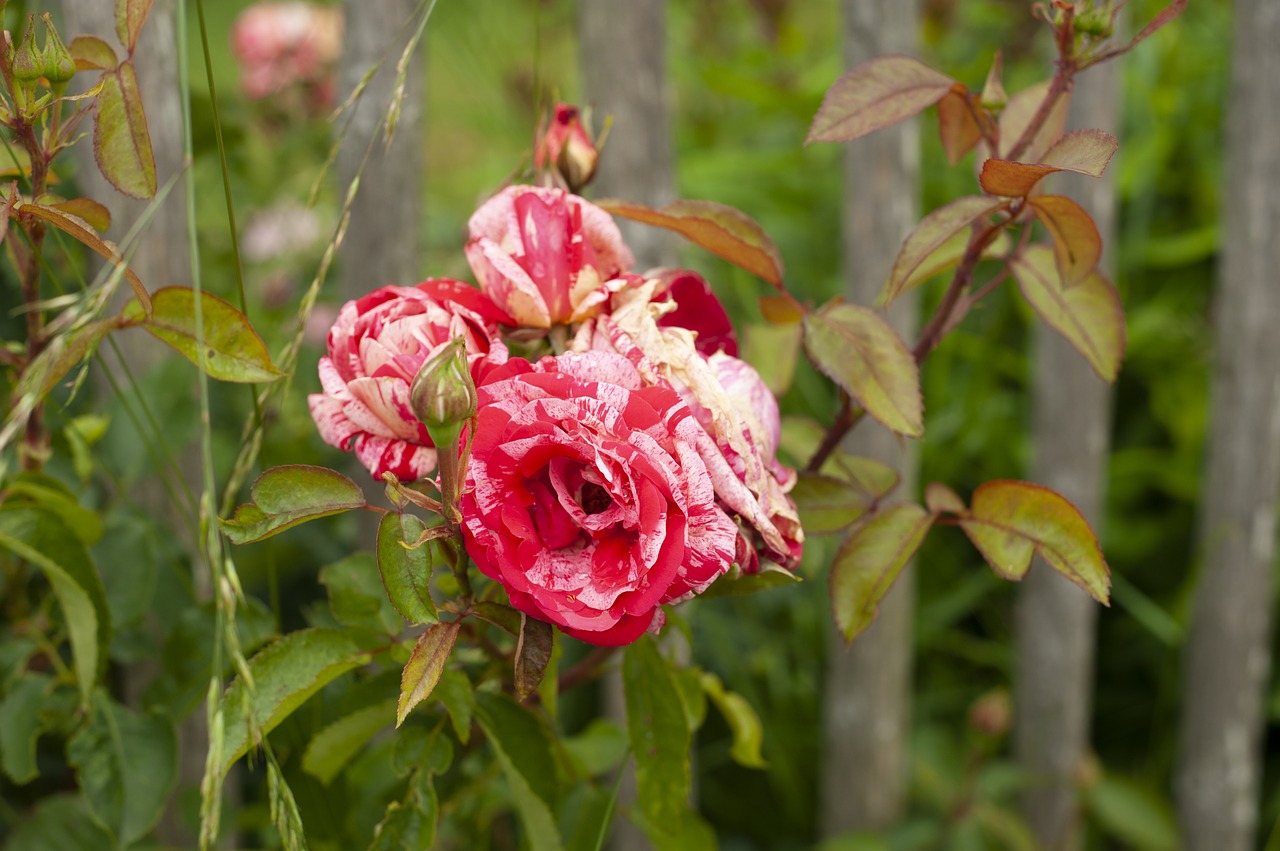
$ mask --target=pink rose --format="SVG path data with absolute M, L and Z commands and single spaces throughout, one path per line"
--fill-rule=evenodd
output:
M 231 30 L 231 49 L 241 68 L 241 85 L 246 95 L 253 99 L 261 99 L 296 84 L 332 87 L 331 81 L 341 49 L 343 25 L 342 9 L 303 2 L 259 3 L 246 8 L 236 19 Z
M 738 565 L 746 572 L 758 571 L 760 557 L 792 570 L 798 565 L 803 547 L 803 535 L 796 506 L 787 495 L 795 480 L 795 472 L 779 464 L 776 457 L 780 428 L 776 402 L 754 369 L 744 362 L 721 353 L 706 357 L 697 350 L 695 334 L 687 328 L 660 324 L 670 306 L 653 298 L 662 282 L 653 279 L 638 287 L 621 290 L 613 296 L 611 313 L 584 324 L 572 342 L 574 350 L 615 351 L 627 357 L 648 383 L 665 383 L 673 387 L 690 408 L 704 431 L 696 444 L 712 480 L 719 503 L 741 523 L 743 540 L 739 547 Z
M 733 562 L 737 529 L 715 502 L 714 488 L 695 445 L 703 432 L 687 407 L 669 386 L 647 385 L 626 358 L 601 351 L 542 358 L 535 366 L 517 358 L 494 370 L 478 388 L 480 407 L 461 507 L 467 550 L 481 571 L 503 585 L 515 609 L 555 624 L 567 634 L 600 646 L 628 644 L 662 621 L 659 606 L 700 593 Z
M 607 213 L 579 197 L 560 190 L 521 185 L 508 187 L 485 203 L 470 219 L 466 255 L 483 291 L 520 326 L 539 328 L 579 321 L 600 312 L 609 296 L 611 283 L 635 262 L 630 252 L 623 243 L 618 228 Z
M 507 360 L 507 352 L 483 314 L 485 299 L 477 290 L 457 281 L 436 278 L 411 287 L 386 286 L 343 306 L 328 336 L 328 355 L 318 362 L 323 392 L 309 396 L 310 411 L 324 441 L 338 448 L 354 451 L 358 459 L 378 479 L 388 470 L 407 482 L 428 476 L 436 467 L 436 451 L 425 426 L 414 416 L 410 402 L 410 386 L 422 364 L 456 337 L 464 338 L 473 377 L 479 382 L 490 368 Z

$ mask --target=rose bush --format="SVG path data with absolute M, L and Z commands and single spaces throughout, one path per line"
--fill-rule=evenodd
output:
M 436 451 L 424 424 L 413 415 L 409 389 L 421 365 L 457 337 L 464 339 L 474 379 L 479 379 L 487 369 L 508 359 L 506 347 L 496 336 L 495 323 L 504 317 L 480 292 L 462 282 L 433 278 L 414 287 L 386 286 L 343 306 L 328 338 L 328 354 L 318 362 L 323 392 L 309 396 L 310 410 L 322 438 L 332 446 L 351 451 L 376 478 L 389 471 L 406 482 L 425 477 L 436 468 Z
M 560 190 L 523 186 L 510 186 L 482 205 L 470 219 L 466 256 L 482 290 L 520 326 L 542 328 L 579 321 L 601 312 L 612 290 L 625 285 L 619 277 L 635 263 L 613 219 L 600 208 L 575 195 Z
M 596 644 L 626 644 L 662 622 L 659 606 L 699 593 L 733 563 L 737 527 L 717 505 L 714 487 L 696 446 L 705 435 L 687 405 L 667 386 L 647 383 L 629 360 L 611 353 L 590 352 L 543 358 L 535 364 L 514 358 L 478 387 L 480 406 L 461 506 L 467 550 L 481 571 L 504 586 L 515 609 L 555 624 L 566 633 Z

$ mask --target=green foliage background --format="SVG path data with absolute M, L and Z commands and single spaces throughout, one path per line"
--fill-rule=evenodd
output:
M 1090 847 L 1173 848 L 1169 796 L 1181 646 L 1196 567 L 1193 534 L 1207 412 L 1208 318 L 1217 251 L 1223 105 L 1229 64 L 1230 4 L 1205 0 L 1125 60 L 1120 152 L 1114 164 L 1121 200 L 1118 241 L 1107 247 L 1128 312 L 1129 347 L 1116 391 L 1106 515 L 1099 529 L 1115 582 L 1113 605 L 1101 618 L 1093 735 L 1101 773 L 1089 796 Z M 841 71 L 835 0 L 671 0 L 669 48 L 680 196 L 730 203 L 757 219 L 780 247 L 793 292 L 816 304 L 840 291 L 840 148 L 802 144 L 823 92 Z M 696 738 L 695 786 L 700 808 L 727 848 L 810 848 L 816 844 L 823 674 L 830 618 L 822 575 L 827 542 L 812 540 L 799 586 L 683 606 L 695 661 L 745 697 L 764 720 L 766 769 L 747 769 L 730 759 L 731 731 L 714 711 Z M 579 98 L 574 5 L 566 0 L 440 0 L 427 30 L 427 128 L 418 140 L 428 163 L 425 229 L 400 235 L 420 246 L 422 276 L 470 277 L 460 248 L 470 212 L 511 174 L 529 148 L 539 105 Z M 914 569 L 919 573 L 911 814 L 884 845 L 849 843 L 828 848 L 937 847 L 971 848 L 1009 847 L 948 812 L 973 752 L 988 752 L 976 794 L 1010 813 L 1019 781 L 1002 740 L 984 740 L 965 721 L 975 700 L 1011 683 L 1013 587 L 995 578 L 954 529 L 931 535 Z M 179 542 L 130 497 L 154 466 L 154 442 L 138 434 L 120 400 L 101 410 L 109 422 L 87 476 L 62 454 L 52 473 L 81 487 L 81 500 L 103 511 L 107 530 L 97 554 L 117 632 L 110 649 L 113 672 L 153 656 L 155 627 L 165 642 L 141 704 L 160 713 L 184 715 L 203 698 L 214 616 L 192 585 Z M 988 478 L 1023 476 L 1029 455 L 1028 310 L 1002 290 L 941 345 L 923 370 L 927 414 L 921 481 L 944 480 L 964 493 Z M 318 729 L 374 702 L 369 682 L 357 690 L 339 680 L 281 726 L 273 738 L 315 848 L 342 848 L 377 825 L 407 749 L 433 747 L 435 731 L 419 724 L 375 743 L 327 788 L 300 768 L 301 755 Z M 281 200 L 303 204 L 330 145 L 328 125 L 241 100 L 225 33 L 244 0 L 222 0 L 207 7 L 237 215 L 242 223 Z M 254 604 L 241 614 L 246 652 L 275 630 L 338 625 L 328 609 L 319 569 L 372 544 L 370 529 L 345 514 L 236 551 L 237 564 Z M 970 85 L 980 85 L 995 46 L 1006 45 L 1006 85 L 1012 91 L 1048 73 L 1025 3 L 1020 0 L 938 0 L 927 4 L 924 60 Z M 206 287 L 229 298 L 235 283 L 206 83 L 193 81 L 198 217 Z M 247 266 L 251 316 L 274 350 L 291 335 L 296 299 L 317 268 L 325 237 L 281 257 Z M 343 462 L 315 433 L 305 405 L 320 348 L 305 349 L 288 401 L 268 430 L 261 464 Z M 190 365 L 171 357 L 138 379 L 173 454 L 193 441 L 201 425 L 190 387 Z M 564 697 L 560 716 L 581 760 L 606 762 L 623 747 L 616 731 L 586 722 L 596 714 L 598 690 L 584 687 Z M 474 753 L 453 756 L 462 769 L 436 779 L 439 799 L 478 820 L 504 796 Z M 754 303 L 767 285 L 691 247 L 684 260 L 705 273 L 743 328 L 761 321 Z M 968 167 L 947 169 L 930 118 L 925 118 L 922 210 L 972 189 Z M 240 387 L 215 386 L 214 449 L 220 477 L 233 460 L 249 397 Z M 27 847 L 15 827 L 27 803 L 56 791 L 54 779 L 19 788 L 0 780 L 0 832 L 13 848 Z M 783 404 L 788 416 L 828 418 L 836 406 L 823 381 L 804 367 Z M 265 846 L 274 844 L 261 771 L 241 791 L 245 805 L 226 816 Z M 1269 748 L 1262 823 L 1280 820 L 1280 750 Z M 53 419 L 56 427 L 99 410 L 84 393 Z M 330 181 L 318 201 L 321 219 L 331 227 L 342 191 Z M 62 744 L 56 731 L 40 740 L 38 762 L 55 763 Z M 78 819 L 75 799 L 53 798 L 47 818 Z M 1163 3 L 1133 2 L 1130 19 L 1149 18 Z M 1280 692 L 1273 689 L 1268 719 L 1280 721 Z M 393 699 L 400 684 L 388 675 L 378 685 Z M 17 284 L 5 278 L 5 302 L 17 303 Z M 19 334 L 7 312 L 0 320 L 7 339 Z M 191 789 L 181 797 L 189 819 L 195 812 Z M 512 847 L 499 830 L 489 846 Z M 342 303 L 330 284 L 321 301 Z

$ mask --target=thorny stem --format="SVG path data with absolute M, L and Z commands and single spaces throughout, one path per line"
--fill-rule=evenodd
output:
M 1008 267 L 974 294 L 968 294 L 976 265 L 982 253 L 1000 231 L 1016 219 L 1021 209 L 1021 202 L 1014 204 L 1007 218 L 976 233 L 968 246 L 938 307 L 922 331 L 912 352 L 916 362 L 919 366 L 946 334 L 953 330 L 976 302 L 993 290 L 1008 276 Z M 1014 161 L 1025 155 L 1060 99 L 1071 91 L 1075 75 L 1081 68 L 1075 53 L 1074 11 L 1067 9 L 1061 25 L 1056 28 L 1058 58 L 1048 92 L 1020 137 L 1002 158 Z M 863 418 L 863 411 L 854 409 L 848 396 L 842 392 L 841 406 L 835 420 L 827 430 L 820 445 L 806 466 L 806 472 L 817 472 L 846 436 Z M 984 134 L 996 155 L 1000 152 L 991 136 Z
M 29 224 L 30 248 L 21 271 L 23 300 L 26 309 L 27 325 L 26 362 L 29 366 L 45 347 L 43 311 L 37 307 L 40 298 L 41 254 L 46 231 L 43 221 L 35 220 Z M 46 193 L 49 162 L 30 122 L 20 112 L 15 115 L 13 129 L 29 155 L 31 167 L 31 197 L 33 201 Z M 27 421 L 22 455 L 22 468 L 29 471 L 42 469 L 47 452 L 46 439 L 43 421 L 43 403 L 39 402 L 33 408 Z
M 805 468 L 806 472 L 818 472 L 846 435 L 861 419 L 865 412 L 861 409 L 854 410 L 849 396 L 843 389 L 840 393 L 841 405 L 834 422 L 825 434 L 821 444 L 810 459 Z

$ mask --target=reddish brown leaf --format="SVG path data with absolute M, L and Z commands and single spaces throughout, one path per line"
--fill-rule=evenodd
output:
M 849 304 L 835 304 L 806 316 L 804 322 L 804 344 L 814 364 L 854 398 L 871 416 L 891 430 L 912 437 L 920 436 L 923 431 L 923 415 L 918 368 L 913 356 L 896 332 L 879 313 L 868 308 Z
M 552 626 L 548 623 L 520 613 L 521 627 L 515 653 L 514 670 L 514 684 L 518 700 L 525 701 L 535 692 L 541 682 L 552 655 L 554 636 Z
M 790 324 L 802 321 L 804 317 L 804 312 L 793 299 L 779 295 L 770 295 L 759 298 L 759 306 L 764 319 L 773 324 Z
M 1068 290 L 1061 286 L 1052 253 L 1047 246 L 1033 246 L 1010 262 L 1010 268 L 1024 296 L 1042 319 L 1070 341 L 1104 380 L 1114 381 L 1117 376 L 1125 345 L 1124 314 L 1119 296 L 1114 287 L 1105 277 L 1095 272 Z
M 950 164 L 955 165 L 982 140 L 981 129 L 974 115 L 970 101 L 971 95 L 962 84 L 957 83 L 938 103 L 939 127 L 942 146 Z
M 94 117 L 94 148 L 96 161 L 104 176 L 121 192 L 132 197 L 146 199 L 154 196 L 157 186 L 156 169 L 145 115 L 132 62 L 127 60 L 113 72 L 104 74 L 102 80 L 103 87 L 96 102 Z
M 967 512 L 964 502 L 950 487 L 942 483 L 934 482 L 928 485 L 925 492 L 926 504 L 930 510 L 936 514 L 944 513 L 963 514 Z
M 981 95 L 981 104 L 995 109 L 1008 103 L 1008 96 L 1002 82 L 1002 52 L 997 50 L 983 88 Z
M 935 276 L 957 266 L 967 249 L 970 236 L 969 231 L 961 231 L 933 251 L 911 274 L 901 287 L 901 292 L 906 292 L 924 283 Z M 1000 258 L 1008 254 L 1012 246 L 1012 242 L 1007 232 L 1001 231 L 983 251 L 982 258 Z M 876 306 L 883 306 L 882 295 Z
M 1043 81 L 1011 96 L 999 119 L 1000 141 L 1000 157 L 1005 158 L 1026 130 L 1050 91 L 1050 81 Z M 1070 95 L 1062 94 L 1051 108 L 1049 114 L 1029 146 L 1019 154 L 1019 161 L 1034 163 L 1039 161 L 1043 155 L 1064 132 L 1070 99 Z
M 885 508 L 860 523 L 842 544 L 833 559 L 829 586 L 836 625 L 847 642 L 870 626 L 877 613 L 879 601 L 883 598 L 902 569 L 918 549 L 933 522 L 934 515 L 917 505 L 908 503 Z
M 450 622 L 442 622 L 431 625 L 422 632 L 402 672 L 400 697 L 398 702 L 396 726 L 400 726 L 413 708 L 424 699 L 429 696 L 440 679 L 453 648 L 461 626 L 461 619 Z
M 967 196 L 933 211 L 920 222 L 904 241 L 878 301 L 887 305 L 912 286 L 924 280 L 913 276 L 917 269 L 947 242 L 976 222 L 1007 206 L 1009 201 L 983 196 Z
M 102 239 L 88 222 L 76 215 L 67 213 L 62 210 L 38 204 L 22 204 L 19 209 L 21 213 L 38 217 L 55 227 L 73 237 L 102 257 L 121 268 L 143 310 L 149 316 L 151 312 L 151 302 L 149 294 L 136 274 L 127 267 L 117 245 L 111 241 Z
M 125 45 L 130 56 L 134 53 L 139 34 L 153 3 L 153 0 L 116 0 L 115 9 L 115 17 L 116 31 L 121 43 Z
M 708 201 L 680 200 L 657 209 L 643 205 L 614 199 L 604 199 L 595 203 L 613 215 L 672 230 L 726 260 L 756 275 L 778 288 L 782 287 L 783 265 L 776 247 L 755 220 L 731 207 Z
M 882 56 L 864 62 L 844 74 L 828 90 L 811 126 L 806 143 L 850 141 L 913 116 L 942 99 L 955 84 L 955 80 L 930 68 L 917 60 L 904 56 Z
M 1029 203 L 1037 217 L 1049 232 L 1053 240 L 1054 253 L 1058 271 L 1064 287 L 1072 287 L 1081 282 L 1095 270 L 1100 259 L 1102 250 L 1102 241 L 1096 225 L 1088 213 L 1073 200 L 1065 196 L 1047 195 L 1030 199 Z
M 1028 570 L 1033 552 L 1037 553 L 1052 567 L 1077 584 L 1098 601 L 1107 605 L 1110 585 L 1109 570 L 1095 536 L 1083 516 L 1068 500 L 1048 488 L 1019 481 L 993 481 L 982 485 L 974 492 L 969 513 L 959 524 L 995 571 L 1006 578 L 1020 579 Z
M 1098 129 L 1084 129 L 1067 134 L 1054 143 L 1039 160 L 1040 164 L 1093 177 L 1101 176 L 1118 148 L 1118 140 L 1110 134 Z
M 47 205 L 52 208 L 80 218 L 100 232 L 106 231 L 110 227 L 111 219 L 109 210 L 103 205 L 89 198 L 82 197 L 54 203 Z
M 106 42 L 99 37 L 85 35 L 74 38 L 67 47 L 76 64 L 77 70 L 97 70 L 112 71 L 118 66 L 119 60 L 113 48 Z
M 995 159 L 989 159 L 984 162 L 979 177 L 982 189 L 992 195 L 1008 197 L 1023 197 L 1029 194 L 1043 177 L 1059 170 L 1050 166 L 1024 163 Z

